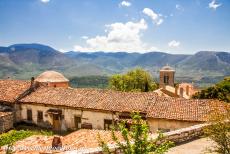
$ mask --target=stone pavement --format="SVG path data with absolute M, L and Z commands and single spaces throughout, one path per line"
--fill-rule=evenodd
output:
M 214 142 L 207 138 L 203 138 L 199 139 L 183 144 L 177 146 L 170 149 L 167 153 L 168 154 L 204 154 L 206 152 L 207 154 L 207 148 L 209 148 L 213 146 L 214 146 Z

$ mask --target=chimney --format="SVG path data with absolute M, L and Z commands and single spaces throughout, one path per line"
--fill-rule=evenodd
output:
M 60 136 L 54 136 L 52 143 L 52 149 L 56 150 L 60 150 L 62 147 L 62 142 Z
M 35 78 L 33 77 L 31 77 L 31 85 L 30 86 L 31 88 L 34 87 L 34 82 Z

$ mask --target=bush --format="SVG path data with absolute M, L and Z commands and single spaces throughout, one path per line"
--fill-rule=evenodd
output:
M 142 120 L 140 115 L 138 113 L 134 113 L 133 115 L 132 113 L 132 124 L 130 128 L 130 130 L 125 127 L 125 123 L 121 122 L 118 126 L 124 140 L 124 142 L 120 142 L 113 131 L 111 136 L 113 140 L 116 144 L 122 151 L 122 153 L 127 154 L 147 154 L 151 152 L 153 152 L 157 154 L 161 154 L 166 153 L 168 149 L 174 145 L 171 141 L 166 141 L 162 142 L 164 138 L 162 133 L 159 134 L 157 138 L 153 140 L 149 138 L 149 128 L 146 122 L 147 121 Z M 101 138 L 99 134 L 98 136 L 99 144 L 102 148 L 105 153 L 112 153 L 109 148 L 107 144 Z
M 45 135 L 49 136 L 53 134 L 52 132 L 46 131 L 40 130 L 42 131 L 38 131 L 22 130 L 12 130 L 6 133 L 1 134 L 0 137 L 0 146 L 7 145 L 7 144 L 11 144 L 19 140 L 21 140 L 33 135 Z

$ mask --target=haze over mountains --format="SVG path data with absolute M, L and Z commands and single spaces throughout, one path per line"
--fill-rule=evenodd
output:
M 7 47 L 0 47 L 0 78 L 6 78 L 8 77 L 20 79 L 29 79 L 33 76 L 36 76 L 40 73 L 46 70 L 56 70 L 62 72 L 68 77 L 95 75 L 104 75 L 108 76 L 112 74 L 125 72 L 136 67 L 142 67 L 150 72 L 154 78 L 158 77 L 159 68 L 167 64 L 175 68 L 177 80 L 183 81 L 198 82 L 204 79 L 214 81 L 225 76 L 230 75 L 230 52 L 200 51 L 193 55 L 179 54 L 170 54 L 162 52 L 151 52 L 142 54 L 138 53 L 116 52 L 117 53 L 94 52 L 90 53 L 80 52 L 74 52 L 72 51 L 64 53 L 58 51 L 48 46 L 37 44 L 18 44 Z

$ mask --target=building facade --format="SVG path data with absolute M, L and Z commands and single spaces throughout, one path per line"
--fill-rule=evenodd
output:
M 61 82 L 67 82 L 66 79 L 61 76 L 61 80 L 55 81 L 57 77 L 57 73 L 53 73 L 55 75 L 49 74 L 48 81 L 43 73 L 42 77 L 46 82 L 40 80 L 38 84 L 38 79 L 31 80 L 31 82 L 15 80 L 0 80 L 0 102 L 2 106 L 9 106 L 12 111 L 14 120 L 15 123 L 22 122 L 32 123 L 42 127 L 49 128 L 58 131 L 75 130 L 83 128 L 108 130 L 115 124 L 121 120 L 126 120 L 127 122 L 131 120 L 130 113 L 135 112 L 139 112 L 144 120 L 146 120 L 149 125 L 151 133 L 157 130 L 167 131 L 185 127 L 199 123 L 203 123 L 207 121 L 207 117 L 210 112 L 216 108 L 219 110 L 225 111 L 225 106 L 222 102 L 211 100 L 188 100 L 181 98 L 163 97 L 154 92 L 120 92 L 111 90 L 107 90 L 84 88 L 75 88 L 67 87 L 67 83 L 63 86 L 57 84 Z M 56 84 L 56 86 L 50 86 L 48 83 Z

